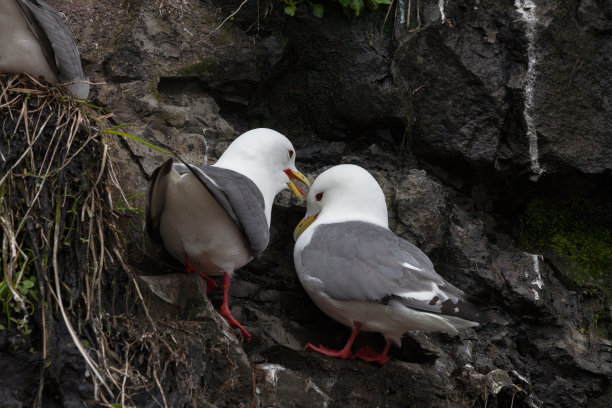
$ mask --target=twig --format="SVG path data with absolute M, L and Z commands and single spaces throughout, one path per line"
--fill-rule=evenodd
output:
M 154 378 L 157 385 L 159 389 L 164 403 L 164 407 L 167 408 L 168 406 L 164 391 L 158 378 L 157 371 L 155 368 L 153 371 Z
M 16 260 L 18 251 L 17 250 L 17 244 L 15 234 L 11 226 L 12 224 L 4 217 L 0 217 L 0 221 L 2 224 L 4 233 L 2 251 L 5 254 L 9 253 L 10 257 L 8 261 L 12 265 Z M 29 315 L 25 302 L 19 293 L 14 289 L 12 273 L 13 268 L 12 266 L 5 269 L 5 281 L 13 298 L 18 303 L 24 314 L 24 317 L 22 322 L 22 326 L 28 321 Z
M 240 10 L 248 1 L 249 0 L 244 0 L 237 9 L 226 18 L 222 21 L 222 23 L 210 32 L 205 38 L 207 38 L 215 32 L 219 30 L 227 21 L 237 14 Z
M 113 396 L 112 392 L 97 369 L 97 364 L 92 360 L 84 349 L 65 311 L 62 300 L 61 295 L 58 258 L 57 257 L 58 252 L 59 232 L 61 207 L 58 202 L 56 210 L 53 247 L 52 258 L 55 281 L 55 293 L 62 317 L 74 344 L 83 357 L 87 365 L 90 370 L 105 388 L 109 395 Z M 66 188 L 64 191 L 64 196 L 66 193 Z
M 384 25 L 385 25 L 388 18 L 391 10 L 395 2 L 395 0 L 391 0 L 393 1 L 390 3 L 386 14 L 380 31 L 382 36 L 382 34 L 384 29 Z
M 411 7 L 411 0 L 409 0 L 407 12 L 407 17 L 406 28 L 410 29 L 409 28 L 410 23 Z
M 571 86 L 572 82 L 575 77 L 577 73 L 581 68 L 584 62 L 583 60 L 577 60 L 573 67 L 572 71 L 570 75 L 570 79 L 568 83 L 568 88 Z
M 128 376 L 129 358 L 129 343 L 128 343 L 126 348 L 125 357 L 125 367 L 122 384 L 121 389 L 121 406 L 125 408 L 125 389 L 126 381 Z

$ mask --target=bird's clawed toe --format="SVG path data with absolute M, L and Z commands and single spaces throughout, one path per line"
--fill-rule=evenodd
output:
M 227 320 L 230 325 L 231 326 L 238 327 L 244 336 L 249 340 L 251 339 L 252 335 L 234 318 L 229 310 L 229 308 L 225 307 L 222 306 L 220 310 L 220 314 Z
M 353 358 L 357 358 L 369 362 L 376 362 L 382 365 L 386 364 L 390 359 L 385 352 L 380 353 L 376 352 L 371 348 L 369 346 L 365 346 L 358 351 L 353 355 Z
M 308 343 L 305 348 L 307 350 L 314 351 L 327 356 L 345 359 L 351 357 L 351 353 L 349 349 L 336 350 L 327 348 L 321 345 L 317 347 L 310 343 Z

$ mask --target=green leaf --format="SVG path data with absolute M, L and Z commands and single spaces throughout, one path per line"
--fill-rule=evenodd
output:
M 110 128 L 106 130 L 116 130 L 121 128 L 128 127 L 132 125 L 131 123 L 127 123 L 119 125 Z
M 168 154 L 172 154 L 172 152 L 166 150 L 153 145 L 135 136 L 123 132 L 113 131 L 115 130 L 106 129 L 108 130 L 103 130 L 102 133 L 113 134 L 135 141 L 160 152 Z
M 324 13 L 324 6 L 320 4 L 314 3 L 316 4 L 312 4 L 312 9 L 313 15 L 319 18 L 322 18 Z
M 30 280 L 24 280 L 22 284 L 25 289 L 29 289 L 33 287 L 34 287 L 35 283 Z
M 284 12 L 289 15 L 292 16 L 294 16 L 295 15 L 296 7 L 295 5 L 290 5 L 286 7 L 285 6 Z
M 362 10 L 365 6 L 365 0 L 338 0 L 341 5 L 346 8 L 354 11 L 355 16 L 358 16 Z
M 0 324 L 0 330 L 4 330 L 7 328 L 2 324 Z
M 351 8 L 355 11 L 355 15 L 358 16 L 365 6 L 365 4 L 364 0 L 352 0 L 352 3 Z
M 370 9 L 374 10 L 378 9 L 378 6 L 381 5 L 388 5 L 392 3 L 392 0 L 367 0 L 367 5 Z

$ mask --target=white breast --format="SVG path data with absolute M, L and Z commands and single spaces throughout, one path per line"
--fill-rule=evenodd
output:
M 181 176 L 176 171 L 171 170 L 160 226 L 160 232 L 165 246 L 169 253 L 182 262 L 184 261 L 184 254 L 188 255 L 190 263 L 200 271 L 210 275 L 220 275 L 226 272 L 230 273 L 246 264 L 253 258 L 245 243 L 242 235 L 233 221 L 203 185 L 192 174 L 188 173 Z

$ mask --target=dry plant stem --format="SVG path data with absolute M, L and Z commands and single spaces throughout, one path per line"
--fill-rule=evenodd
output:
M 380 31 L 382 36 L 384 26 L 389 16 L 391 10 L 395 2 L 395 0 L 393 0 L 389 6 L 387 11 Z
M 0 142 L 8 141 L 9 156 L 0 155 L 0 162 L 9 160 L 7 174 L 0 174 L 0 183 L 8 194 L 0 200 L 0 249 L 5 255 L 0 261 L 2 269 L 9 279 L 12 301 L 27 314 L 31 299 L 20 294 L 20 286 L 34 266 L 39 293 L 42 329 L 42 368 L 33 406 L 41 407 L 49 365 L 49 333 L 53 331 L 51 315 L 60 317 L 92 376 L 96 402 L 109 407 L 119 403 L 129 405 L 134 392 L 147 391 L 160 407 L 170 404 L 162 385 L 173 363 L 184 362 L 184 356 L 177 353 L 177 339 L 152 319 L 135 275 L 123 257 L 123 250 L 112 242 L 121 242 L 119 231 L 113 224 L 111 188 L 115 187 L 126 203 L 130 204 L 119 184 L 110 157 L 110 148 L 93 125 L 105 127 L 79 105 L 42 83 L 37 90 L 37 82 L 24 76 L 0 75 L 0 106 L 4 119 L 0 121 Z M 130 314 L 118 319 L 102 309 L 102 289 L 106 272 L 115 268 L 126 273 L 137 293 L 132 299 L 146 317 L 136 327 Z M 149 356 L 146 370 L 132 366 L 133 359 L 147 351 Z M 77 296 L 65 297 L 77 288 L 61 278 L 75 276 L 80 282 Z M 81 161 L 95 157 L 95 167 L 86 165 L 86 171 L 81 173 Z M 87 190 L 75 187 L 74 176 L 83 180 Z M 80 338 L 86 338 L 92 347 L 84 349 Z M 25 200 L 15 205 L 14 194 L 19 194 Z M 132 337 L 132 330 L 143 330 L 139 337 Z M 77 306 L 83 310 L 83 316 L 77 317 Z M 21 136 L 11 140 L 12 132 Z M 63 247 L 66 240 L 71 246 Z
M 125 357 L 125 367 L 122 384 L 121 389 L 121 406 L 124 407 L 125 405 L 125 389 L 126 381 L 128 377 L 129 357 L 129 343 L 126 348 Z
M 20 157 L 15 163 L 6 173 L 0 180 L 0 185 L 4 184 L 6 180 L 16 167 L 20 165 L 27 155 L 31 153 L 32 148 L 33 144 L 29 143 L 28 147 Z
M 221 24 L 214 29 L 213 31 L 209 33 L 206 37 L 207 38 L 215 32 L 216 32 L 230 19 L 237 14 L 240 10 L 248 1 L 249 0 L 244 0 L 236 10 L 223 20 Z
M 15 289 L 13 285 L 13 279 L 12 272 L 14 268 L 12 265 L 17 262 L 17 255 L 20 250 L 18 252 L 18 247 L 14 232 L 11 223 L 4 217 L 0 217 L 0 221 L 2 224 L 4 233 L 2 249 L 5 254 L 10 254 L 9 262 L 3 266 L 5 280 L 14 300 L 18 303 L 24 314 L 21 326 L 28 322 L 29 316 L 25 302 L 19 293 Z
M 28 140 L 28 143 L 31 147 L 33 144 L 29 128 L 29 121 L 25 119 L 28 115 L 27 103 L 22 103 L 22 107 L 18 121 L 18 124 L 22 119 L 24 123 L 26 139 Z M 30 155 L 30 159 L 33 164 L 34 161 L 33 153 L 32 149 L 28 149 Z
M 125 270 L 128 271 L 136 289 L 139 299 L 142 303 L 144 307 L 145 314 L 147 318 L 153 327 L 154 331 L 157 331 L 155 323 L 151 317 L 145 303 L 144 298 L 141 292 L 133 273 L 129 267 L 125 262 L 122 257 L 117 248 L 115 248 L 114 251 L 120 262 Z
M 61 207 L 57 204 L 56 211 L 52 259 L 55 279 L 55 294 L 60 311 L 73 342 L 83 357 L 89 369 L 103 386 L 111 397 L 114 395 L 97 369 L 97 364 L 92 360 L 84 349 L 64 309 L 61 293 L 59 274 L 59 266 L 57 258 L 58 250 L 59 235 L 60 217 Z M 64 189 L 64 198 L 67 191 Z
M 411 9 L 411 0 L 409 0 L 407 12 L 407 17 L 406 28 L 409 28 L 410 23 Z
M 417 0 L 417 9 L 416 7 L 417 15 L 417 27 L 410 31 L 417 31 L 419 30 L 421 26 L 420 11 L 420 0 Z
M 154 370 L 153 373 L 155 381 L 158 387 L 162 397 L 164 405 L 165 408 L 169 407 L 168 406 L 164 391 L 158 378 L 157 371 L 158 370 Z
M 100 167 L 100 171 L 94 184 L 87 198 L 86 197 L 86 201 L 95 189 L 100 182 L 104 173 L 104 171 L 106 168 L 107 157 L 108 151 L 108 145 L 104 144 L 103 151 L 102 163 Z M 83 220 L 84 214 L 82 214 L 82 216 L 81 220 Z

